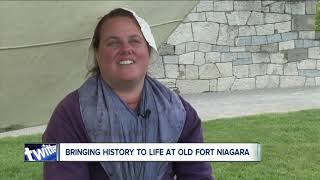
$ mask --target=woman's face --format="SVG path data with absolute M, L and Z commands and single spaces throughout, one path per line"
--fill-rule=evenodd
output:
M 100 36 L 100 40 L 98 49 L 96 51 L 96 55 L 98 63 L 102 76 L 107 82 L 112 84 L 116 83 L 139 82 L 144 79 L 148 68 L 149 60 L 149 56 L 148 45 L 139 27 L 133 19 L 128 17 L 115 17 L 105 21 L 101 27 Z

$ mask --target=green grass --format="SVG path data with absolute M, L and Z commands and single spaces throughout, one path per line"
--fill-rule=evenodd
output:
M 215 177 L 219 180 L 237 180 L 241 179 L 252 180 L 257 179 L 261 180 L 305 179 L 319 179 L 320 175 L 320 110 L 310 110 L 306 111 L 278 114 L 270 114 L 253 116 L 219 120 L 204 123 L 205 138 L 207 142 L 260 142 L 262 150 L 262 162 L 243 163 L 235 162 L 216 162 L 212 163 Z
M 320 0 L 318 0 L 317 7 L 316 22 L 316 31 L 320 31 Z
M 306 111 L 278 114 L 269 114 L 217 120 L 203 123 L 206 142 L 260 142 L 262 149 L 262 162 L 213 162 L 214 174 L 217 180 L 252 180 L 256 179 L 263 180 L 268 180 L 301 179 L 305 180 L 314 179 L 319 179 L 320 175 L 320 110 L 306 110 Z M 42 178 L 42 163 L 31 163 L 23 162 L 23 144 L 29 142 L 40 142 L 40 135 L 34 135 L 15 138 L 4 138 L 0 139 L 1 150 L 0 151 L 0 179 L 9 180 L 33 180 Z
M 34 163 L 24 162 L 24 143 L 34 143 L 41 142 L 41 135 L 37 135 L 27 136 L 23 136 L 15 138 L 1 138 L 0 141 L 0 179 L 3 180 L 38 180 L 42 179 L 42 163 Z

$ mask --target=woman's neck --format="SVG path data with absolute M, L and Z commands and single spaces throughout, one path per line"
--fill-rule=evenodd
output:
M 110 84 L 108 83 L 113 90 L 120 98 L 123 101 L 133 110 L 136 110 L 137 106 L 139 103 L 141 96 L 144 84 L 144 80 L 139 81 L 141 82 L 129 83 L 124 83 Z

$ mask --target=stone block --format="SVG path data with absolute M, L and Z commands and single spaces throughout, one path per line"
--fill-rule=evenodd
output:
M 274 29 L 275 31 L 274 24 L 266 24 L 264 25 L 259 25 L 255 26 L 256 28 L 257 35 L 269 35 L 274 34 Z
M 227 77 L 225 78 L 218 78 L 217 89 L 217 91 L 230 91 L 233 84 L 235 80 L 235 78 L 233 77 Z
M 199 43 L 199 51 L 204 52 L 210 52 L 212 49 L 212 45 L 207 43 Z
M 316 86 L 316 83 L 315 78 L 309 77 L 311 78 L 306 78 L 305 86 L 308 87 L 312 87 Z
M 217 91 L 218 81 L 217 79 L 212 79 L 214 80 L 210 80 L 209 83 L 209 91 L 214 92 L 216 92 Z
M 225 63 L 216 63 L 216 65 L 221 75 L 221 77 L 227 77 L 232 76 L 233 72 L 232 66 L 232 62 L 229 62 Z
M 306 49 L 300 48 L 302 49 L 292 49 L 287 51 L 288 53 L 288 61 L 291 62 L 307 59 L 308 57 L 308 50 Z
M 175 46 L 175 54 L 178 55 L 185 54 L 186 52 L 186 44 L 184 43 L 180 44 L 179 44 Z
M 280 34 L 271 34 L 273 35 L 268 35 L 267 38 L 268 43 L 274 43 L 282 41 L 282 38 Z
M 187 42 L 186 45 L 186 52 L 198 51 L 199 47 L 199 43 L 197 42 Z
M 247 49 L 246 48 L 245 46 L 241 46 L 239 47 L 230 47 L 230 52 L 243 52 Z
M 252 53 L 252 55 L 253 63 L 257 64 L 258 63 L 269 63 L 270 61 L 269 53 Z
M 250 52 L 241 52 L 237 53 L 237 58 L 240 59 L 248 58 L 252 58 L 252 57 Z
M 265 64 L 252 64 L 250 65 L 249 66 L 249 77 L 254 77 L 260 75 L 266 75 L 267 71 L 267 65 Z
M 280 77 L 276 75 L 266 75 L 264 76 L 257 76 L 256 79 L 256 88 L 258 89 L 271 88 L 275 88 L 279 87 L 280 81 Z
M 165 65 L 165 70 L 166 78 L 178 78 L 179 73 L 178 69 L 178 65 L 174 64 L 165 64 L 164 67 Z
M 157 80 L 167 87 L 170 88 L 175 88 L 176 86 L 176 79 L 157 79 Z
M 316 86 L 320 86 L 320 77 L 315 77 Z
M 225 12 L 206 12 L 207 21 L 215 22 L 218 23 L 227 24 L 227 18 Z
M 178 64 L 179 58 L 178 56 L 163 56 L 163 60 L 165 64 Z
M 274 53 L 279 51 L 279 44 L 277 43 L 272 43 L 274 44 L 261 45 L 261 52 L 270 53 Z
M 267 67 L 267 74 L 270 75 L 283 75 L 283 65 L 281 64 L 268 64 Z
M 272 53 L 274 54 L 270 54 L 271 63 L 276 64 L 282 64 L 287 63 L 288 60 L 286 59 L 285 58 L 283 53 Z
M 255 78 L 245 78 L 241 79 L 236 79 L 231 88 L 231 91 L 242 90 L 246 90 L 255 89 Z
M 205 54 L 202 52 L 195 52 L 195 56 L 194 65 L 201 65 L 205 64 L 205 60 L 206 62 L 205 58 Z
M 270 7 L 269 6 L 265 6 L 263 7 L 262 8 L 262 12 L 266 13 L 270 12 Z
M 269 6 L 275 3 L 275 0 L 265 0 L 263 1 L 262 2 L 262 6 L 264 7 Z
M 197 5 L 197 12 L 212 11 L 213 11 L 213 1 L 200 1 Z
M 267 44 L 267 40 L 266 36 L 252 36 L 252 45 L 258 45 Z
M 216 44 L 219 30 L 219 24 L 211 22 L 194 22 L 193 24 L 192 22 L 192 27 L 194 39 L 194 41 L 202 42 L 211 44 Z
M 304 48 L 304 40 L 295 40 L 295 48 Z
M 249 73 L 249 66 L 247 65 L 241 65 L 237 66 L 234 66 L 233 69 L 233 75 L 237 78 L 244 78 L 248 77 Z
M 161 44 L 161 46 L 160 46 L 158 51 L 160 56 L 167 55 L 174 55 L 174 46 L 169 44 Z
M 304 48 L 316 47 L 320 46 L 320 41 L 312 40 L 303 40 Z
M 251 41 L 251 36 L 247 36 L 249 37 L 242 37 L 236 38 L 236 46 L 250 46 L 252 42 Z
M 197 93 L 208 92 L 209 90 L 209 80 L 177 80 L 176 85 L 179 90 L 181 94 L 186 94 Z
M 270 13 L 265 13 L 265 23 L 273 23 L 286 22 L 291 20 L 291 15 L 287 14 Z
M 303 87 L 305 83 L 305 79 L 306 79 L 305 77 L 297 76 L 281 76 L 280 79 L 280 86 L 281 88 L 292 87 Z
M 231 11 L 235 10 L 233 8 L 233 1 L 226 1 L 222 0 L 224 1 L 215 1 L 214 4 L 214 11 Z
M 192 13 L 188 14 L 188 16 L 182 21 L 185 22 L 201 22 L 206 21 L 206 17 L 205 12 L 200 12 L 202 13 Z
M 199 73 L 198 66 L 192 65 L 186 65 L 186 79 L 199 79 Z
M 310 39 L 314 40 L 315 38 L 315 31 L 300 31 L 299 34 L 299 38 L 302 39 Z
M 295 40 L 289 40 L 291 41 L 287 41 L 281 42 L 279 44 L 279 48 L 280 52 L 282 50 L 294 49 L 295 48 L 294 41 Z
M 237 26 L 230 26 L 222 24 L 220 26 L 219 35 L 217 43 L 217 45 L 221 45 L 234 46 L 235 44 L 235 39 L 238 35 L 239 29 Z
M 299 76 L 312 77 L 320 77 L 320 70 L 310 69 L 307 69 L 303 70 L 298 70 L 299 74 Z
M 237 58 L 237 59 L 233 61 L 233 65 L 236 66 L 237 65 L 241 65 L 252 64 L 253 62 L 251 58 Z
M 148 70 L 148 72 L 153 76 L 151 77 L 158 78 L 164 78 L 165 76 L 165 72 L 163 64 L 163 60 L 161 56 L 159 59 L 151 60 L 150 63 Z
M 295 31 L 311 31 L 315 29 L 315 15 L 294 15 L 292 18 L 292 30 Z
M 256 35 L 256 31 L 254 26 L 240 26 L 239 29 L 239 36 L 252 36 Z
M 213 45 L 212 46 L 212 51 L 219 52 L 229 52 L 230 51 L 230 47 L 228 46 Z
M 291 1 L 287 3 L 286 2 L 285 9 L 285 13 L 287 13 L 295 15 L 303 15 L 305 14 L 305 10 L 306 6 L 305 5 L 305 1 Z
M 308 48 L 308 58 L 315 59 L 320 59 L 320 47 L 311 47 L 313 48 Z
M 260 52 L 260 46 L 258 45 L 254 46 L 245 46 L 245 51 L 248 52 Z M 266 45 L 260 45 L 263 46 L 268 46 Z M 277 49 L 278 51 L 278 48 Z
M 246 24 L 251 13 L 246 11 L 232 11 L 234 12 L 230 12 L 226 13 L 228 21 L 228 24 L 231 25 L 246 25 Z
M 315 34 L 315 40 L 320 40 L 320 32 L 318 31 L 316 31 Z
M 316 11 L 317 9 L 317 0 L 309 0 L 307 1 L 306 2 L 306 14 L 309 14 L 314 15 L 318 12 Z
M 178 75 L 177 79 L 186 79 L 186 65 L 178 65 Z
M 290 63 L 284 64 L 284 75 L 298 75 L 297 64 L 296 62 L 294 62 Z
M 230 62 L 234 61 L 237 57 L 237 54 L 235 53 L 221 53 L 221 62 Z
M 169 37 L 167 43 L 173 45 L 177 45 L 181 43 L 192 41 L 193 41 L 191 26 L 191 23 L 181 23 L 177 28 Z
M 299 70 L 304 69 L 316 69 L 317 63 L 317 61 L 316 60 L 308 59 L 309 60 L 304 60 L 297 62 L 297 66 Z
M 281 34 L 282 38 L 283 41 L 287 41 L 291 40 L 298 39 L 298 33 L 296 32 L 285 32 L 287 33 L 283 33 Z
M 284 13 L 285 9 L 285 1 L 279 1 L 281 2 L 276 2 L 270 5 L 270 12 L 277 13 Z
M 253 11 L 250 16 L 248 20 L 247 25 L 260 25 L 264 24 L 264 13 L 258 12 Z
M 262 9 L 262 7 L 261 0 L 257 0 L 253 1 L 234 1 L 234 10 L 237 11 L 261 11 Z
M 194 62 L 195 54 L 194 52 L 190 52 L 185 54 L 179 55 L 179 64 L 193 64 Z
M 287 22 L 276 23 L 275 26 L 275 32 L 280 33 L 290 32 L 292 30 L 291 25 L 291 21 L 289 21 Z
M 205 55 L 206 63 L 213 63 L 220 62 L 221 54 L 220 52 L 207 52 Z
M 221 75 L 216 65 L 214 64 L 206 64 L 199 66 L 199 78 L 202 79 L 214 79 L 220 77 L 221 77 Z

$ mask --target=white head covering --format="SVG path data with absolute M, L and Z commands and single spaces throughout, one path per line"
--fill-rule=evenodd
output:
M 119 8 L 130 12 L 131 12 L 135 18 L 139 25 L 142 33 L 148 44 L 151 48 L 150 55 L 150 62 L 153 60 L 157 60 L 159 55 L 157 49 L 155 40 L 150 27 L 148 23 L 142 18 L 139 16 L 133 11 L 127 8 Z M 95 51 L 93 45 L 93 37 L 92 39 L 89 48 L 88 61 L 87 65 L 87 69 L 89 70 L 95 67 L 97 63 L 96 62 L 97 60 L 95 55 Z

